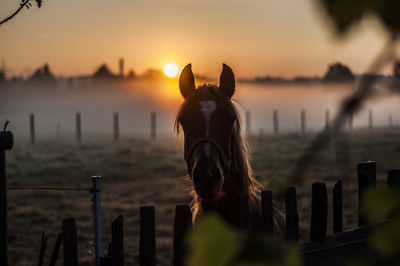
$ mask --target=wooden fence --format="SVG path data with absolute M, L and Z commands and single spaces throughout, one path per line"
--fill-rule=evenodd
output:
M 75 138 L 77 144 L 82 144 L 83 140 L 83 134 L 82 130 L 83 126 L 83 121 L 81 113 L 77 112 L 75 115 Z M 112 121 L 113 141 L 118 144 L 120 138 L 120 125 L 119 112 L 114 112 Z M 150 114 L 150 119 L 149 138 L 154 141 L 157 137 L 157 113 L 153 110 Z M 37 137 L 36 135 L 35 114 L 30 112 L 29 119 L 29 124 L 30 144 L 35 145 Z M 281 134 L 279 113 L 277 110 L 273 110 L 272 115 L 272 134 L 276 136 Z M 307 127 L 307 119 L 306 110 L 302 109 L 299 116 L 300 122 L 300 128 L 298 132 L 302 135 L 305 135 L 311 131 Z M 250 137 L 250 136 L 254 135 L 252 129 L 252 116 L 250 110 L 245 110 L 245 123 L 244 128 L 246 136 Z M 325 130 L 329 130 L 331 125 L 330 116 L 330 111 L 325 109 L 325 119 L 324 124 Z M 368 123 L 367 125 L 370 131 L 374 128 L 373 115 L 373 111 L 369 109 L 368 116 Z M 348 131 L 353 131 L 353 115 L 349 115 L 348 120 Z M 393 128 L 393 118 L 391 112 L 388 115 L 388 128 Z M 59 137 L 61 125 L 57 120 L 56 131 L 57 136 Z M 264 135 L 264 130 L 260 128 L 260 135 Z
M 343 232 L 343 197 L 341 181 L 337 181 L 333 189 L 332 198 L 333 220 L 333 236 L 327 236 L 328 214 L 328 197 L 326 184 L 320 182 L 312 183 L 310 235 L 309 242 L 301 245 L 301 254 L 306 266 L 321 265 L 321 261 L 325 261 L 323 265 L 341 265 L 355 254 L 365 252 L 369 232 L 375 225 L 367 225 L 367 221 L 360 211 L 360 205 L 358 205 L 358 228 Z M 118 216 L 111 224 L 111 243 L 107 244 L 108 249 L 107 254 L 103 254 L 103 245 L 100 198 L 100 177 L 94 177 L 92 188 L 89 188 L 93 195 L 93 206 L 95 250 L 95 265 L 110 265 L 119 266 L 124 265 L 124 239 L 123 216 Z M 7 250 L 7 194 L 5 158 L 5 150 L 11 149 L 13 144 L 12 132 L 4 131 L 0 133 L 0 265 L 8 265 Z M 156 265 L 156 241 L 155 206 L 141 206 L 140 211 L 139 261 L 140 266 L 151 266 Z M 49 265 L 55 265 L 62 243 L 64 252 L 63 261 L 65 266 L 78 266 L 77 229 L 76 219 L 68 218 L 62 221 L 63 230 L 59 233 L 53 249 Z M 183 240 L 192 227 L 192 215 L 189 205 L 178 205 L 175 211 L 173 242 L 173 254 L 171 260 L 174 265 L 184 265 L 183 258 L 187 251 Z M 285 214 L 286 218 L 285 231 L 286 241 L 299 242 L 299 220 L 298 207 L 295 187 L 288 187 L 285 193 Z M 362 201 L 367 188 L 376 187 L 376 163 L 371 161 L 357 164 L 358 194 L 358 202 Z M 256 232 L 273 233 L 273 220 L 272 216 L 273 204 L 273 193 L 269 190 L 261 192 L 262 206 L 262 220 L 257 228 L 255 228 Z M 240 198 L 240 225 L 245 231 L 249 226 L 248 196 L 243 194 Z M 388 186 L 400 186 L 400 170 L 390 170 L 388 174 Z M 46 247 L 47 238 L 43 233 L 41 251 L 39 257 L 39 265 L 42 265 Z

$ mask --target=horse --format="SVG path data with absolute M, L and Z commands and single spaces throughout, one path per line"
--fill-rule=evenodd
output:
M 200 213 L 213 211 L 220 215 L 227 223 L 240 228 L 240 195 L 248 194 L 249 229 L 254 228 L 261 220 L 260 184 L 255 178 L 250 164 L 248 146 L 241 132 L 241 122 L 239 114 L 231 99 L 235 91 L 235 79 L 232 69 L 224 63 L 219 85 L 204 84 L 196 89 L 194 76 L 189 63 L 181 72 L 179 80 L 179 88 L 184 100 L 176 114 L 174 126 L 177 136 L 183 131 L 184 137 L 184 157 L 187 167 L 187 178 L 192 182 L 192 201 L 191 205 L 194 222 Z M 274 203 L 274 228 L 281 229 L 283 222 L 282 216 Z

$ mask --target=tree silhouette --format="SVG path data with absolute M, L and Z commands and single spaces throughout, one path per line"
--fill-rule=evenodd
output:
M 400 78 L 400 61 L 396 61 L 398 62 L 395 62 L 393 70 L 393 76 L 396 78 Z
M 0 25 L 1 25 L 6 22 L 10 20 L 15 16 L 25 7 L 28 9 L 32 6 L 32 0 L 21 0 L 21 2 L 19 8 L 13 13 L 8 17 L 0 21 Z M 36 3 L 38 8 L 40 8 L 42 4 L 42 0 L 35 0 Z
M 324 80 L 329 81 L 353 81 L 355 77 L 351 70 L 346 66 L 340 63 L 333 63 L 328 66 L 328 69 L 324 77 Z
M 98 69 L 93 75 L 94 78 L 97 79 L 109 79 L 116 78 L 117 76 L 111 72 L 109 68 L 106 64 L 102 64 Z

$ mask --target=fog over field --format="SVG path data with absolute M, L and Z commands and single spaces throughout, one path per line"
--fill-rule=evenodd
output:
M 150 130 L 150 111 L 157 111 L 157 134 L 162 135 L 172 135 L 174 114 L 183 100 L 179 92 L 177 80 L 173 79 L 149 81 L 134 80 L 121 84 L 106 83 L 99 86 L 94 84 L 77 88 L 64 86 L 56 88 L 0 88 L 0 121 L 10 120 L 9 129 L 13 131 L 18 141 L 27 141 L 29 136 L 29 113 L 35 113 L 36 133 L 38 140 L 56 137 L 60 139 L 68 139 L 74 137 L 75 127 L 75 113 L 79 111 L 82 117 L 82 129 L 83 139 L 92 140 L 90 136 L 106 136 L 112 137 L 112 118 L 114 112 L 119 111 L 121 136 L 148 137 Z M 281 132 L 300 132 L 300 110 L 305 109 L 307 120 L 306 124 L 307 130 L 314 131 L 322 129 L 325 125 L 325 110 L 329 109 L 331 119 L 338 110 L 341 100 L 354 91 L 351 84 L 304 84 L 300 85 L 288 84 L 270 84 L 238 83 L 234 97 L 243 121 L 245 109 L 251 111 L 251 129 L 253 133 L 258 134 L 260 129 L 266 134 L 273 133 L 272 113 L 274 109 L 279 111 L 279 127 Z M 399 101 L 398 97 L 388 97 L 388 94 L 381 93 L 379 97 L 372 99 L 365 104 L 363 109 L 354 116 L 354 127 L 368 127 L 368 111 L 373 109 L 374 127 L 388 126 L 388 116 L 391 112 L 393 124 L 400 124 Z

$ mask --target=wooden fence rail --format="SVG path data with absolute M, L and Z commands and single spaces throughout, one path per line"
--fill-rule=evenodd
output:
M 318 265 L 315 258 L 332 253 L 336 250 L 340 250 L 343 245 L 355 252 L 360 248 L 364 248 L 366 243 L 365 235 L 366 230 L 362 227 L 341 233 L 343 228 L 342 205 L 342 184 L 339 180 L 334 186 L 332 195 L 333 223 L 333 236 L 327 236 L 328 212 L 328 197 L 326 184 L 319 182 L 312 183 L 311 209 L 310 232 L 310 241 L 302 245 L 302 254 L 307 262 L 306 265 Z M 155 206 L 141 206 L 140 211 L 139 262 L 140 265 L 157 265 L 156 246 Z M 189 205 L 177 205 L 175 212 L 173 242 L 171 262 L 175 266 L 184 266 L 184 257 L 187 253 L 184 238 L 192 229 L 192 214 Z M 113 265 L 120 266 L 124 265 L 123 218 L 120 214 L 111 224 L 112 239 L 111 250 L 108 257 L 102 257 L 99 265 Z M 286 191 L 286 209 L 285 213 L 286 223 L 285 238 L 289 241 L 299 241 L 299 218 L 295 187 L 288 187 Z M 74 265 L 78 263 L 75 219 L 70 218 L 63 221 L 63 235 L 67 235 L 64 239 L 64 256 L 68 255 L 64 260 L 64 265 Z M 273 205 L 272 191 L 267 190 L 261 192 L 262 206 L 262 223 L 260 228 L 262 232 L 273 233 Z M 243 230 L 247 230 L 251 219 L 247 205 L 248 195 L 242 195 L 240 199 L 240 224 Z M 358 165 L 359 171 L 358 175 L 360 180 L 369 179 L 375 175 L 371 172 L 375 169 L 375 162 L 365 162 Z M 400 170 L 390 170 L 388 174 L 388 184 L 399 186 L 400 182 Z M 375 184 L 373 182 L 365 184 L 359 194 L 362 196 L 367 186 Z M 344 258 L 339 256 L 336 261 L 343 261 Z M 61 240 L 57 240 L 56 247 L 60 245 Z M 327 265 L 335 265 L 332 261 Z M 54 250 L 52 254 L 58 254 Z
M 116 111 L 112 115 L 112 128 L 111 128 L 113 143 L 119 143 L 121 136 L 120 117 L 120 113 Z M 82 144 L 84 139 L 83 124 L 83 117 L 79 111 L 75 113 L 75 140 L 77 144 Z M 272 112 L 272 120 L 268 119 L 267 123 L 273 125 L 270 134 L 276 136 L 282 133 L 280 122 L 279 111 L 274 109 Z M 34 113 L 29 113 L 29 136 L 31 145 L 35 145 L 37 141 L 36 126 L 36 118 Z M 157 125 L 157 112 L 153 111 L 150 114 L 149 137 L 152 140 L 157 139 L 158 132 Z M 246 137 L 250 137 L 254 136 L 252 129 L 252 114 L 250 110 L 246 110 L 244 116 L 244 130 Z M 306 110 L 301 109 L 299 118 L 300 128 L 296 130 L 299 134 L 304 135 L 310 130 L 307 123 Z M 329 109 L 325 110 L 324 120 L 321 124 L 327 132 L 331 127 L 331 114 Z M 365 126 L 370 130 L 374 130 L 373 110 L 369 110 Z M 349 133 L 353 131 L 353 114 L 349 114 L 347 117 L 348 129 Z M 394 126 L 392 113 L 388 113 L 387 128 L 393 128 Z M 61 122 L 59 119 L 56 124 L 56 135 L 59 139 L 61 135 Z M 266 131 L 262 124 L 258 126 L 261 138 Z

